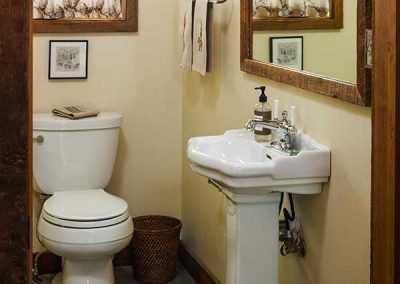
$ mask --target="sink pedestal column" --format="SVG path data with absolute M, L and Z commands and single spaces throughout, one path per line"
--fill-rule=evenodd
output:
M 263 195 L 249 195 L 235 194 L 224 189 L 223 191 L 227 198 L 227 275 L 226 284 L 278 284 L 278 276 L 279 212 L 280 193 L 271 193 Z

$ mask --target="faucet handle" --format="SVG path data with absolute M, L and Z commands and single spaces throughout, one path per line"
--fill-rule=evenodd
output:
M 251 117 L 246 123 L 244 127 L 245 127 L 246 130 L 253 130 L 253 120 Z

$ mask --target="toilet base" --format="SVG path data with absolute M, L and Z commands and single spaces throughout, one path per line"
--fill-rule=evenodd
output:
M 57 274 L 51 284 L 114 284 L 114 273 L 112 261 L 112 257 L 104 259 L 94 259 L 86 260 L 76 259 L 72 260 L 64 259 L 63 272 Z

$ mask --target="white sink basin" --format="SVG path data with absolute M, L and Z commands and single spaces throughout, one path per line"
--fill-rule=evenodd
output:
M 328 181 L 330 174 L 330 150 L 326 147 L 319 144 L 309 136 L 301 133 L 296 136 L 296 149 L 299 153 L 293 156 L 264 144 L 257 143 L 254 139 L 254 134 L 246 130 L 231 130 L 220 136 L 199 137 L 190 139 L 187 153 L 193 171 L 218 183 L 234 193 L 241 194 L 263 194 L 271 192 L 286 192 L 300 194 L 316 194 L 321 192 L 323 183 Z

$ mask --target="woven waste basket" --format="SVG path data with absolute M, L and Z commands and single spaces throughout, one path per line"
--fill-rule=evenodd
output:
M 154 216 L 144 216 L 133 218 L 134 230 L 132 241 L 133 253 L 133 274 L 135 279 L 142 283 L 151 283 L 158 284 L 170 282 L 176 277 L 176 267 L 181 229 L 182 225 L 181 221 L 175 218 L 164 216 Z

